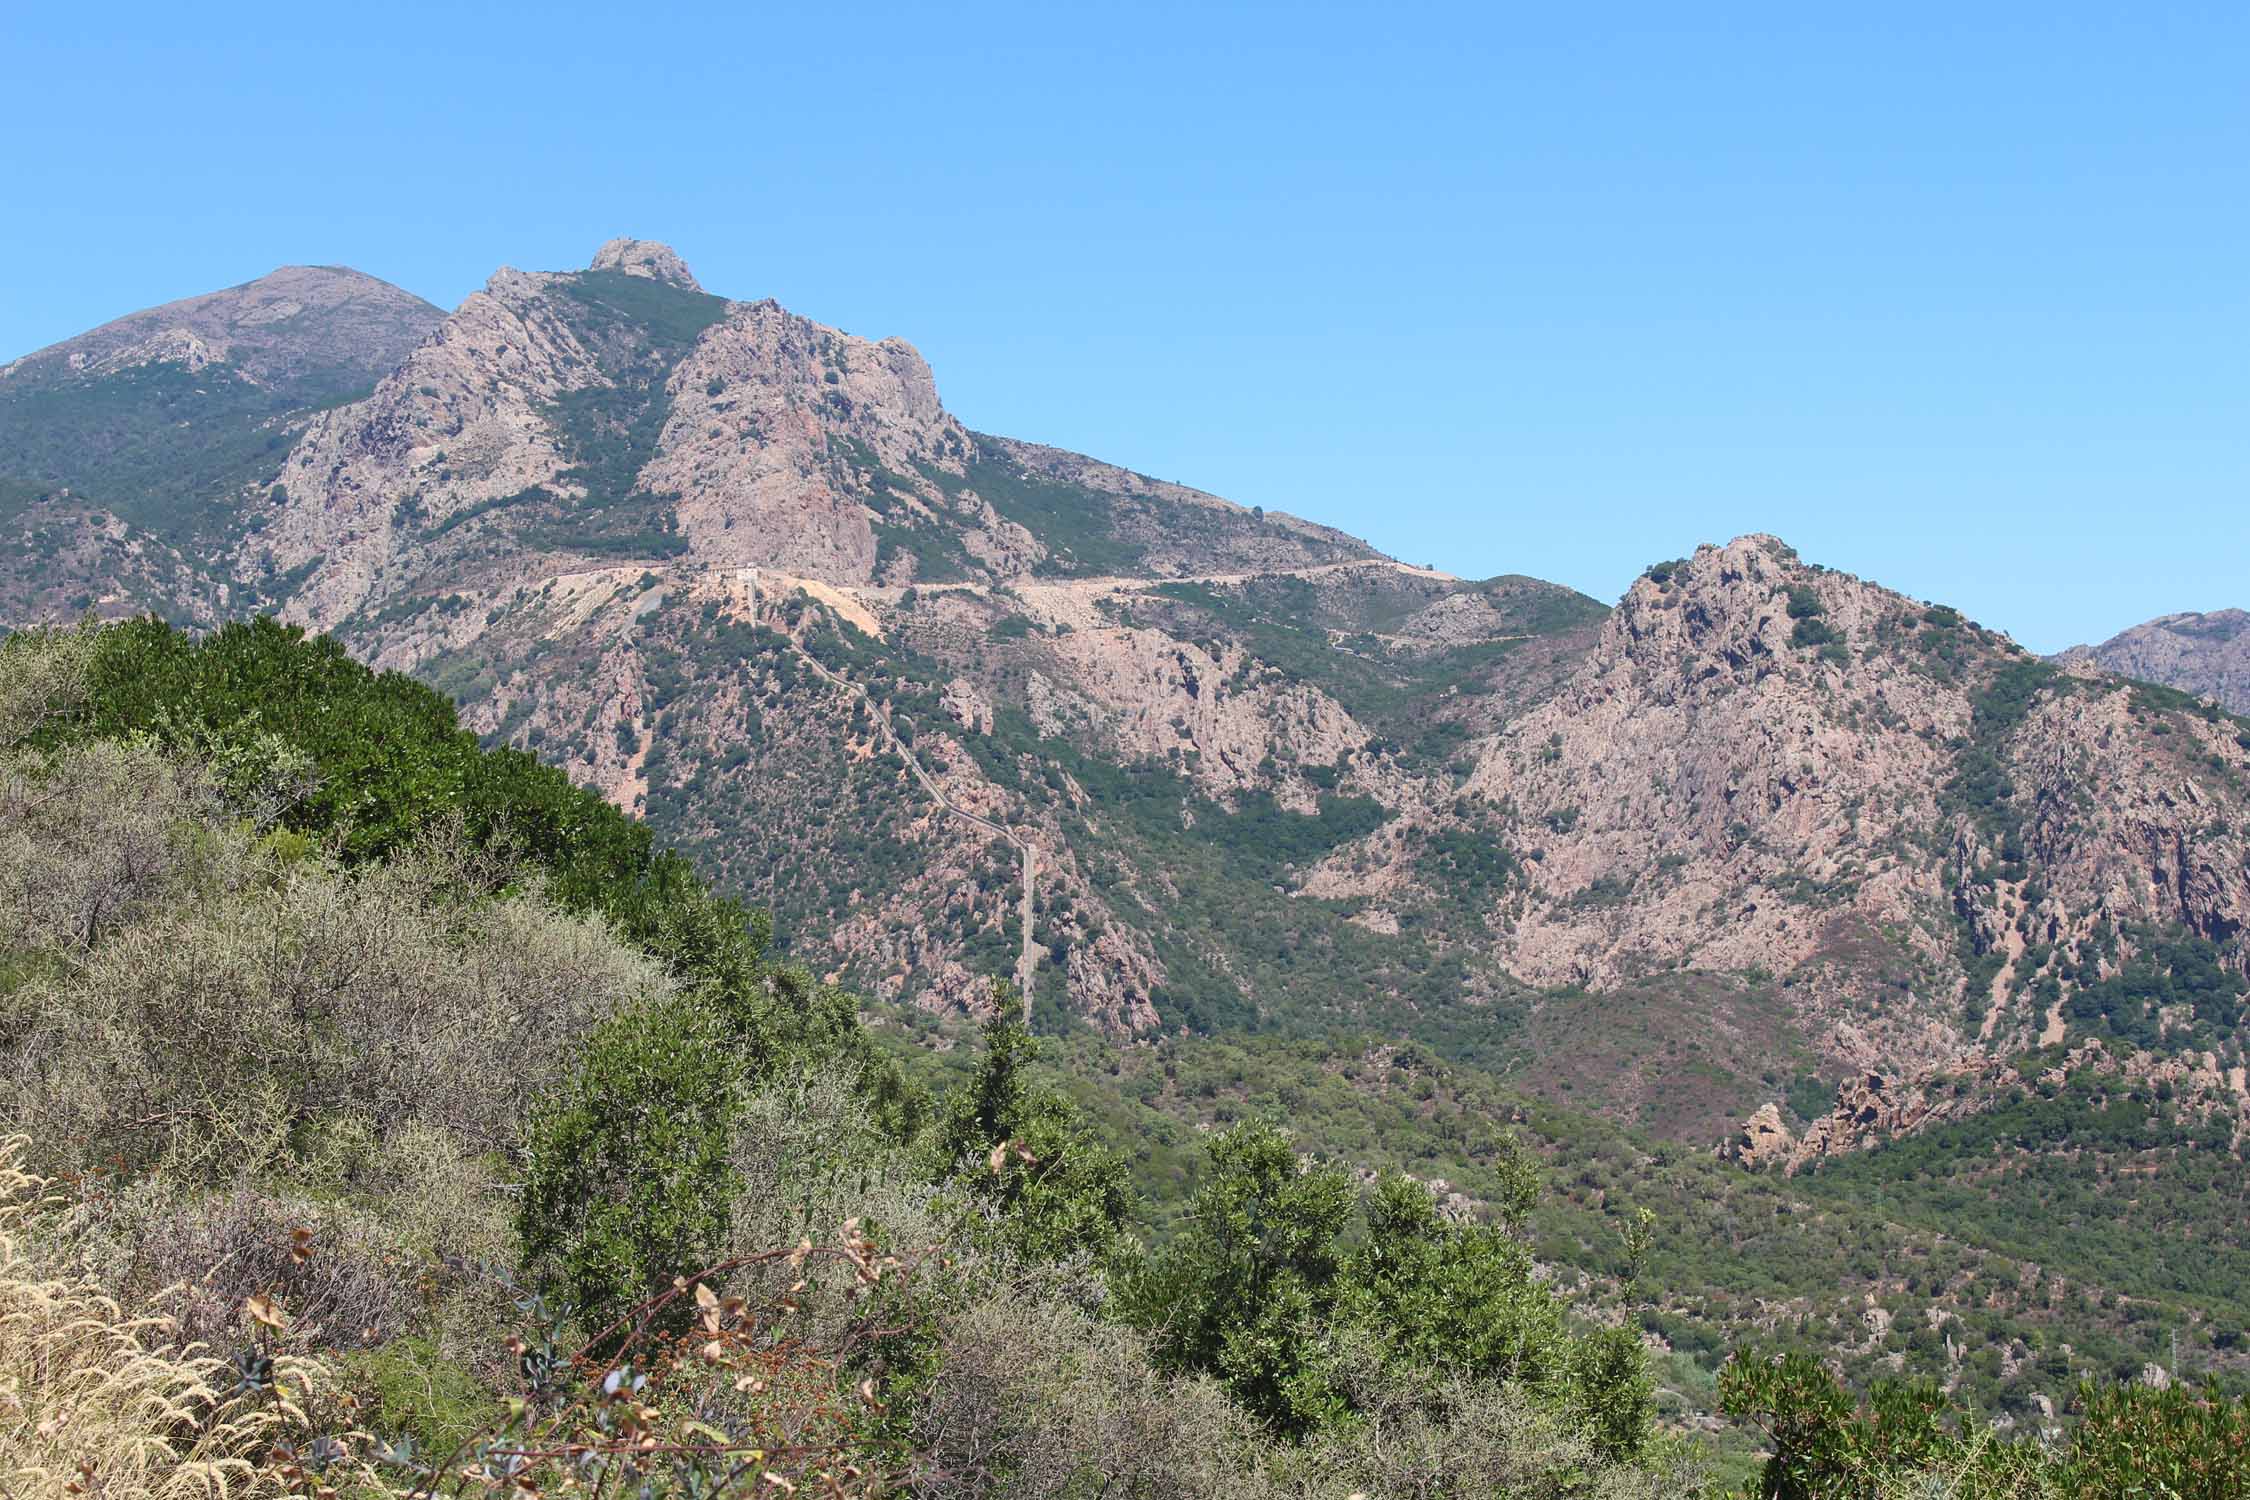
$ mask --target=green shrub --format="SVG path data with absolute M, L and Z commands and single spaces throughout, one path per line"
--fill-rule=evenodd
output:
M 614 1016 L 589 1036 L 570 1080 L 543 1104 L 532 1123 L 518 1225 L 526 1260 L 540 1271 L 542 1283 L 578 1313 L 591 1333 L 603 1330 L 635 1304 L 719 1261 L 725 1253 L 735 1197 L 742 1187 L 731 1162 L 732 1130 L 740 1105 L 741 1065 L 726 1029 L 714 1009 L 693 997 L 669 996 Z
M 344 1383 L 358 1401 L 361 1426 L 388 1443 L 404 1437 L 426 1454 L 446 1456 L 496 1419 L 502 1404 L 467 1367 L 445 1357 L 430 1339 L 409 1336 L 344 1356 L 339 1363 Z
M 1719 1374 L 1722 1408 L 1728 1416 L 1761 1432 L 1769 1451 L 1754 1492 L 1768 1500 L 1884 1500 L 1907 1493 L 2017 1500 L 2141 1500 L 2228 1500 L 2250 1492 L 2250 1400 L 2176 1387 L 2160 1390 L 2134 1385 L 2080 1386 L 2066 1443 L 2053 1449 L 2036 1437 L 2004 1437 L 1952 1402 L 1934 1380 L 1878 1382 L 1864 1404 L 1856 1403 L 1826 1369 L 1804 1354 L 1769 1356 L 1738 1352 Z
M 937 1178 L 948 1179 L 986 1214 L 1000 1240 L 1016 1253 L 1034 1261 L 1054 1261 L 1081 1255 L 1102 1258 L 1110 1252 L 1135 1207 L 1122 1159 L 1094 1140 L 1067 1099 L 1029 1077 L 1038 1046 L 1020 1023 L 1010 1018 L 1017 1002 L 1011 988 L 996 985 L 995 1002 L 1001 1016 L 984 1029 L 985 1054 L 977 1073 L 944 1101 L 928 1146 Z

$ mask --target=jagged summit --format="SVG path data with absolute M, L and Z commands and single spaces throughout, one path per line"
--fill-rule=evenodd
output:
M 847 587 L 987 583 L 1020 577 L 1165 576 L 1308 566 L 1373 557 L 1365 543 L 1279 513 L 1261 513 L 1073 454 L 971 433 L 943 409 L 930 368 L 904 340 L 869 341 L 765 303 L 730 302 L 703 292 L 678 254 L 654 241 L 619 238 L 604 244 L 584 274 L 498 271 L 363 400 L 319 413 L 272 480 L 285 498 L 243 542 L 243 559 L 267 578 L 290 574 L 292 612 L 324 629 L 428 587 L 464 596 L 619 558 L 706 568 L 764 567 Z
M 604 243 L 596 253 L 589 267 L 593 271 L 613 271 L 648 278 L 695 291 L 703 290 L 685 262 L 671 247 L 660 242 L 627 237 L 616 237 Z

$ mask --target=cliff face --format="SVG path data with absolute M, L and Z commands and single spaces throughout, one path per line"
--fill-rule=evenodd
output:
M 1955 614 L 1803 562 L 1774 538 L 1750 537 L 1656 570 L 1634 585 L 1562 688 L 1478 745 L 1460 791 L 1498 820 L 1499 835 L 1520 857 L 1521 878 L 1492 907 L 1490 930 L 1497 958 L 1533 985 L 1617 988 L 1685 968 L 1746 972 L 1780 981 L 1836 1067 L 1917 1068 L 1952 1060 L 1973 1046 L 2062 1040 L 2074 998 L 2130 960 L 2139 929 L 2183 929 L 2235 955 L 2250 906 L 2250 739 L 2234 720 L 2160 701 L 2099 673 L 2055 671 Z M 1375 884 L 1398 873 L 1380 862 L 1360 879 Z
M 611 241 L 587 272 L 528 274 L 504 269 L 416 348 L 368 399 L 321 415 L 279 473 L 284 503 L 243 549 L 246 569 L 293 580 L 292 614 L 327 629 L 420 590 L 481 591 L 620 557 L 722 568 L 756 566 L 843 585 L 986 582 L 1038 576 L 1294 567 L 1373 555 L 1343 534 L 1243 508 L 1066 453 L 972 435 L 943 409 L 930 368 L 905 341 L 860 339 L 764 302 L 737 303 L 704 294 L 676 253 L 649 241 Z
M 2087 665 L 2205 697 L 2238 714 L 2250 714 L 2250 611 L 2228 609 L 2205 613 L 2188 612 L 2163 616 L 2132 628 L 2099 645 L 2074 647 L 2057 658 L 2058 663 Z

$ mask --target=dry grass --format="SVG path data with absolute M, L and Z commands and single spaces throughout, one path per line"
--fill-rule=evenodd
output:
M 24 1140 L 0 1142 L 0 1486 L 15 1500 L 67 1496 L 217 1499 L 304 1492 L 287 1447 L 309 1430 L 307 1406 L 326 1378 L 313 1361 L 283 1356 L 266 1365 L 230 1360 L 201 1345 L 177 1343 L 169 1317 L 132 1314 L 85 1280 L 52 1275 L 28 1246 L 26 1231 L 49 1206 L 45 1182 L 22 1169 Z

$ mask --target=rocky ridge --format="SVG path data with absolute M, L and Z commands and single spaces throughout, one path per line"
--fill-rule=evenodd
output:
M 2178 689 L 2214 701 L 2237 714 L 2250 714 L 2250 613 L 2237 608 L 2204 613 L 2188 612 L 2166 615 L 2127 630 L 2097 646 L 2076 646 L 2055 658 L 2061 664 L 2080 664 Z
M 733 302 L 705 295 L 674 251 L 649 241 L 611 240 L 585 273 L 497 272 L 361 402 L 322 415 L 292 452 L 278 480 L 288 500 L 247 545 L 246 561 L 276 575 L 309 570 L 290 605 L 294 614 L 325 629 L 413 590 L 483 588 L 521 575 L 520 516 L 635 502 L 677 543 L 645 552 L 711 567 L 759 566 L 838 585 L 893 585 L 1094 570 L 1024 525 L 1022 511 L 1096 506 L 1108 512 L 1090 551 L 1158 574 L 1190 566 L 1291 567 L 1373 554 L 1344 535 L 1278 515 L 1271 517 L 1071 454 L 972 434 L 942 408 L 930 368 L 903 339 L 865 340 L 787 312 L 771 301 Z M 479 567 L 465 544 L 492 535 L 512 541 L 499 568 Z M 550 537 L 556 572 L 584 550 Z M 620 431 L 624 404 L 650 429 Z M 1082 531 L 1085 515 L 1057 517 Z

